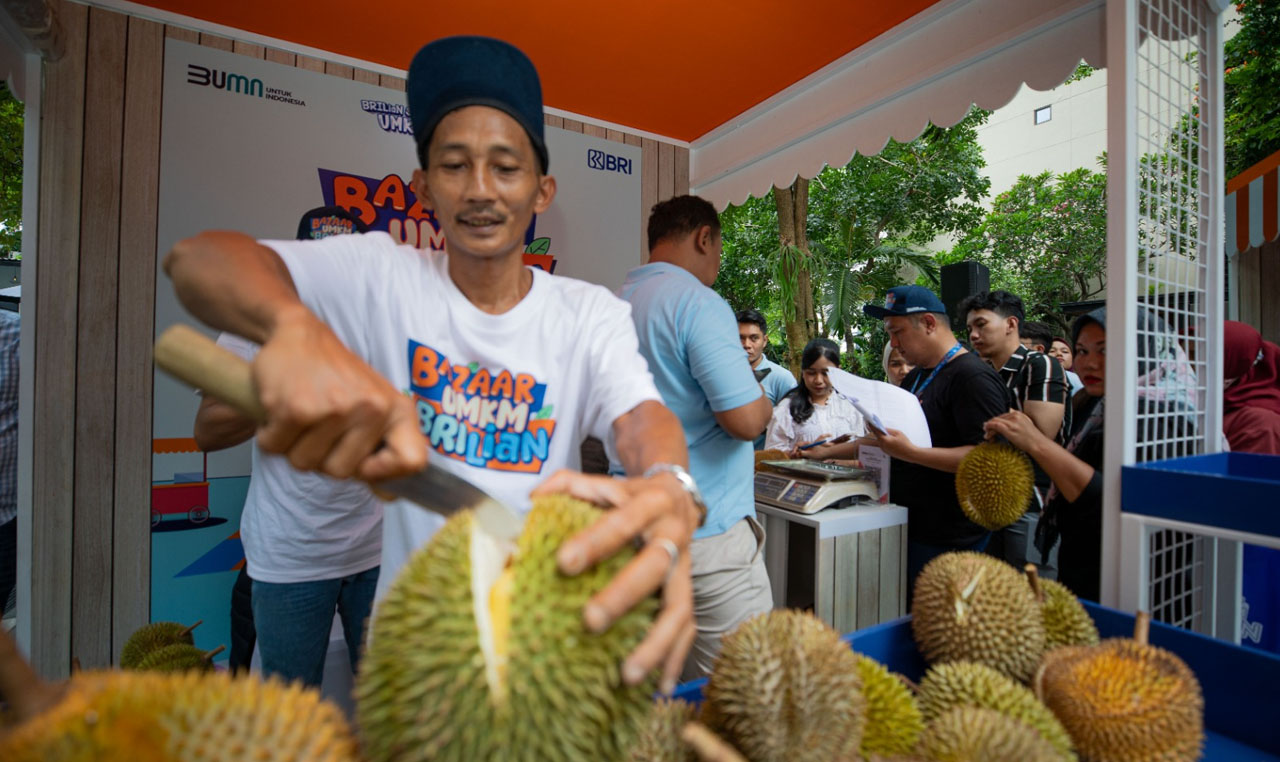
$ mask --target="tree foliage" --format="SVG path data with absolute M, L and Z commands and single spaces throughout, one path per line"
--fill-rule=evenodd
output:
M 23 131 L 24 113 L 23 104 L 13 97 L 6 85 L 0 81 L 0 256 L 21 249 L 22 184 L 23 178 Z
M 1060 304 L 1087 299 L 1100 291 L 1106 268 L 1106 173 L 1082 168 L 1054 176 L 1051 172 L 1021 176 L 1010 189 L 998 195 L 984 221 L 940 260 L 950 263 L 971 258 L 991 268 L 992 287 L 1005 289 L 1022 296 L 1029 319 L 1045 320 L 1064 328 Z
M 1240 15 L 1240 29 L 1224 46 L 1225 176 L 1230 178 L 1280 149 L 1280 18 L 1280 4 L 1273 0 L 1242 0 L 1235 5 Z
M 990 113 L 976 109 L 952 128 L 928 127 L 918 139 L 902 143 L 892 140 L 875 156 L 856 155 L 845 167 L 826 168 L 808 183 L 807 232 L 808 255 L 802 262 L 811 279 L 810 292 L 815 306 L 812 325 L 786 343 L 790 345 L 821 335 L 844 340 L 861 372 L 879 376 L 879 354 L 883 339 L 878 322 L 865 319 L 860 310 L 864 303 L 881 299 L 886 288 L 905 282 L 936 282 L 937 266 L 927 246 L 941 233 L 965 231 L 979 224 L 983 213 L 980 202 L 989 188 L 976 131 Z M 723 213 L 724 259 L 715 288 L 736 309 L 754 307 L 764 312 L 772 325 L 785 319 L 798 301 L 788 269 L 799 260 L 780 238 L 776 189 L 763 199 L 752 199 Z M 776 343 L 774 356 L 801 349 Z M 775 343 L 782 332 L 772 332 Z

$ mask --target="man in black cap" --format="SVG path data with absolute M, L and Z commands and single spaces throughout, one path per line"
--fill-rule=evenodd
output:
M 421 166 L 413 172 L 412 187 L 420 203 L 435 214 L 445 236 L 445 252 L 425 252 L 397 244 L 384 233 L 333 237 L 313 242 L 257 241 L 238 233 L 211 232 L 177 243 L 164 262 L 181 302 L 206 323 L 261 343 L 252 374 L 269 421 L 257 433 L 262 450 L 284 454 L 296 468 L 373 481 L 418 470 L 428 462 L 470 479 L 520 512 L 529 509 L 530 493 L 564 492 L 613 507 L 600 521 L 563 545 L 557 554 L 561 571 L 573 575 L 639 537 L 646 545 L 607 587 L 585 605 L 584 622 L 593 631 L 605 630 L 620 614 L 662 587 L 665 605 L 648 635 L 622 666 L 623 679 L 634 685 L 661 667 L 664 689 L 672 688 L 694 635 L 688 544 L 705 511 L 687 469 L 688 457 L 680 422 L 662 403 L 638 347 L 627 306 L 605 289 L 522 266 L 523 237 L 534 216 L 550 207 L 557 185 L 547 172 L 540 85 L 533 65 L 517 48 L 482 37 L 452 37 L 425 45 L 409 66 L 407 94 Z M 434 515 L 390 503 L 384 509 L 381 591 L 440 524 Z M 587 433 L 611 439 L 630 479 L 614 480 L 565 471 L 578 466 L 578 445 Z
M 920 399 L 930 431 L 933 447 L 919 448 L 897 429 L 876 434 L 877 444 L 893 458 L 890 473 L 890 500 L 908 508 L 908 584 L 910 590 L 919 571 L 934 557 L 953 550 L 983 550 L 990 537 L 985 529 L 965 518 L 957 499 L 953 478 L 962 457 L 985 438 L 984 423 L 1008 410 L 1005 388 L 996 372 L 976 355 L 965 350 L 951 332 L 945 307 L 933 292 L 921 286 L 909 285 L 890 288 L 883 306 L 868 304 L 863 309 L 866 315 L 884 320 L 891 344 L 914 368 L 900 384 Z

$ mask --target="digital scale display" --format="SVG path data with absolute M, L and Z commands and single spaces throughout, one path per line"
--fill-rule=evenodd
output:
M 861 499 L 874 499 L 878 494 L 868 472 L 861 469 L 803 460 L 793 461 L 764 461 L 765 465 L 772 466 L 777 471 L 759 471 L 754 475 L 755 499 L 774 505 L 803 513 L 813 513 L 826 507 L 846 505 Z

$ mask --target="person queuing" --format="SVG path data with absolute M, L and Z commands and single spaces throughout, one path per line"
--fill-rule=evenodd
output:
M 683 681 L 707 675 L 719 653 L 721 637 L 746 620 L 773 608 L 772 593 L 763 558 L 764 530 L 756 518 L 752 488 L 754 461 L 750 442 L 765 428 L 773 407 L 730 332 L 735 317 L 728 304 L 710 288 L 720 268 L 722 240 L 719 219 L 714 207 L 702 198 L 685 195 L 655 204 L 648 222 L 649 263 L 629 272 L 619 293 L 629 303 L 641 350 L 663 399 L 680 420 L 689 449 L 689 469 L 696 480 L 707 508 L 707 520 L 695 534 L 691 547 L 694 616 L 698 632 L 682 675 Z
M 1073 355 L 1069 341 L 1065 338 L 1053 335 L 1051 344 L 1047 353 L 1059 361 L 1065 372 L 1071 396 L 1083 388 L 1083 384 L 1077 374 L 1072 370 L 1073 362 Z
M 1066 444 L 1065 434 L 1070 430 L 1069 396 L 1064 372 L 1057 360 L 1046 354 L 1028 349 L 1020 343 L 1019 327 L 1026 319 L 1022 301 L 1018 296 L 1003 290 L 978 292 L 960 303 L 959 310 L 965 317 L 971 344 L 976 352 L 998 372 L 1008 391 L 1010 408 L 1027 414 L 1045 436 L 1060 444 Z M 1052 557 L 1042 557 L 1036 550 L 1033 541 L 1042 506 L 1042 496 L 1050 487 L 1049 477 L 1038 467 L 1035 473 L 1036 490 L 1026 512 L 1013 524 L 994 533 L 988 552 L 1022 569 L 1028 562 L 1035 563 L 1044 577 L 1054 579 L 1056 570 Z
M 1224 432 L 1233 451 L 1280 454 L 1280 345 L 1264 340 L 1256 329 L 1244 323 L 1224 320 L 1224 371 L 1223 422 Z
M 1075 365 L 1084 384 L 1084 393 L 1074 397 L 1070 437 L 1064 447 L 1046 436 L 1024 412 L 1012 411 L 986 422 L 987 438 L 1002 436 L 1029 455 L 1049 476 L 1053 482 L 1036 536 L 1037 547 L 1044 555 L 1061 539 L 1058 580 L 1082 598 L 1097 601 L 1100 594 L 1102 495 L 1106 361 L 1106 308 L 1100 308 L 1077 318 L 1072 327 Z M 1139 397 L 1137 407 L 1138 419 L 1151 422 L 1150 431 L 1139 433 L 1138 444 L 1148 456 L 1156 454 L 1163 440 L 1180 436 L 1187 430 L 1177 409 L 1163 402 Z M 1138 372 L 1145 373 L 1158 363 L 1163 325 L 1148 309 L 1138 309 L 1135 317 L 1139 336 L 1145 337 L 1138 344 Z
M 762 313 L 755 309 L 748 309 L 737 312 L 736 317 L 741 345 L 746 354 L 751 367 L 764 390 L 771 404 L 776 406 L 787 392 L 796 387 L 796 380 L 788 369 L 771 361 L 764 355 L 764 350 L 768 343 L 767 334 L 767 322 Z M 753 442 L 753 448 L 758 451 L 764 447 L 765 437 L 763 431 Z
M 898 429 L 875 434 L 875 443 L 892 458 L 890 473 L 890 500 L 908 508 L 908 579 L 910 583 L 929 560 L 947 551 L 984 549 L 990 537 L 987 531 L 964 516 L 955 494 L 954 474 L 962 457 L 984 439 L 983 423 L 1009 409 L 1003 382 L 990 366 L 961 346 L 951 332 L 945 307 L 932 290 L 909 284 L 890 289 L 883 305 L 867 304 L 863 313 L 884 320 L 892 344 L 915 369 L 905 377 L 901 386 L 918 396 L 928 424 L 933 447 L 918 447 Z
M 1232 451 L 1280 455 L 1280 346 L 1265 340 L 1255 328 L 1244 323 L 1224 320 L 1224 365 L 1223 430 Z M 1280 587 L 1274 583 L 1280 573 L 1280 550 L 1245 544 L 1243 551 L 1242 572 L 1244 601 L 1248 608 L 1248 619 L 1264 625 L 1245 635 L 1245 641 L 1272 652 L 1280 652 Z
M 534 66 L 522 52 L 505 42 L 483 37 L 448 37 L 423 46 L 409 65 L 406 92 L 419 164 L 410 183 L 418 202 L 437 219 L 446 242 L 443 251 L 420 251 L 379 232 L 309 241 L 258 241 L 237 232 L 207 232 L 176 243 L 163 262 L 180 301 L 201 321 L 260 344 L 251 372 L 268 419 L 257 435 L 261 450 L 284 455 L 297 468 L 372 481 L 415 472 L 430 463 L 474 482 L 517 511 L 528 511 L 532 494 L 561 492 L 615 507 L 560 547 L 557 558 L 562 573 L 575 574 L 636 540 L 643 547 L 607 586 L 584 605 L 584 626 L 603 632 L 622 613 L 662 589 L 663 607 L 646 637 L 621 666 L 621 677 L 637 685 L 654 669 L 662 669 L 662 688 L 672 689 L 694 636 L 688 543 L 702 519 L 680 422 L 662 403 L 638 348 L 628 306 L 606 289 L 523 266 L 524 237 L 535 215 L 550 208 L 557 184 L 548 171 L 540 82 Z M 440 525 L 438 516 L 391 502 L 384 507 L 380 593 Z M 611 441 L 630 479 L 575 474 L 580 443 L 587 432 Z M 493 425 L 468 420 L 468 399 L 501 399 L 513 413 Z
M 835 391 L 828 376 L 828 369 L 839 368 L 839 348 L 833 341 L 820 337 L 812 340 L 803 349 L 801 358 L 802 374 L 801 384 L 792 389 L 774 409 L 766 436 L 765 449 L 783 450 L 792 458 L 804 458 L 822 460 L 841 457 L 847 454 L 837 445 L 865 435 L 866 422 L 851 402 Z
M 885 375 L 886 381 L 896 386 L 901 386 L 903 380 L 914 367 L 905 360 L 900 351 L 893 347 L 892 342 L 886 342 L 883 352 L 882 365 Z
M 322 681 L 335 609 L 340 617 L 352 669 L 357 671 L 364 637 L 364 625 L 371 611 L 379 573 L 382 532 L 382 504 L 365 484 L 295 470 L 283 456 L 263 452 L 255 443 L 251 452 L 251 475 L 240 526 L 246 561 L 233 587 L 231 613 L 232 631 L 229 667 L 234 671 L 248 668 L 256 640 L 263 674 L 318 687 Z M 254 436 L 256 424 L 231 406 L 207 394 L 201 398 L 192 433 L 202 452 L 212 452 L 241 444 Z M 320 207 L 303 214 L 298 227 L 298 240 L 316 240 L 336 234 L 367 232 L 362 220 L 340 207 Z M 257 344 L 224 332 L 216 343 L 250 362 L 260 349 Z
M 1020 343 L 1029 350 L 1046 354 L 1052 343 L 1053 335 L 1052 331 L 1046 324 L 1036 321 L 1026 321 L 1019 324 L 1019 335 Z

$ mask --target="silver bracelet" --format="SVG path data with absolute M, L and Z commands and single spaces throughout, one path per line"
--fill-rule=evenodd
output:
M 669 463 L 653 463 L 642 473 L 642 478 L 647 479 L 661 473 L 668 473 L 675 477 L 682 487 L 690 496 L 701 515 L 700 526 L 705 523 L 708 513 L 708 508 L 692 475 L 682 466 Z

